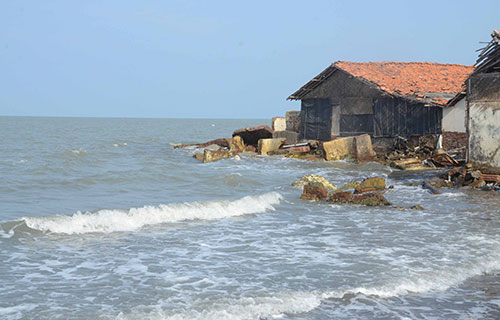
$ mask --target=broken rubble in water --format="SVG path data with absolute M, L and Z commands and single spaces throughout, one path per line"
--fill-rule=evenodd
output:
M 292 183 L 293 186 L 303 186 L 309 183 L 319 183 L 323 185 L 326 190 L 331 191 L 335 191 L 338 189 L 335 185 L 330 182 L 325 178 L 319 175 L 313 174 L 309 174 L 311 175 L 306 175 L 302 177 L 298 180 Z
M 232 136 L 241 136 L 241 137 L 246 145 L 251 145 L 257 148 L 258 141 L 261 139 L 270 139 L 273 135 L 273 131 L 270 127 L 266 125 L 261 125 L 263 126 L 250 127 L 239 129 L 233 132 Z
M 356 187 L 355 188 L 355 193 L 363 193 L 373 191 L 381 191 L 385 190 L 386 186 L 386 182 L 385 178 L 379 177 L 371 177 L 373 178 L 368 178 L 364 180 Z
M 370 192 L 362 194 L 354 194 L 349 191 L 341 191 L 333 194 L 327 201 L 331 203 L 354 204 L 370 206 L 388 206 L 393 205 L 380 193 Z
M 268 139 L 261 139 L 258 141 L 258 145 L 257 149 L 259 154 L 263 155 L 267 155 L 270 152 L 276 151 L 277 150 L 285 143 L 286 139 L 282 138 L 277 138 L 275 139 L 272 138 Z
M 236 156 L 236 153 L 228 150 L 223 149 L 215 150 L 206 149 L 204 150 L 203 159 L 203 163 L 214 162 L 222 159 L 229 158 Z
M 326 161 L 332 161 L 346 159 L 354 159 L 359 162 L 376 160 L 376 155 L 371 142 L 371 138 L 367 133 L 362 135 L 349 137 L 340 138 L 322 143 L 323 149 Z
M 324 185 L 320 182 L 309 182 L 303 186 L 303 194 L 301 195 L 301 199 L 304 200 L 310 200 L 323 201 L 327 199 L 328 195 L 328 191 Z

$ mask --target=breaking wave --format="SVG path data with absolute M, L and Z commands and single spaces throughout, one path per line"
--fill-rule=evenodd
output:
M 418 273 L 418 274 L 407 279 L 396 281 L 392 284 L 370 287 L 362 287 L 341 291 L 334 291 L 321 294 L 322 299 L 335 298 L 342 298 L 353 295 L 362 294 L 368 296 L 376 296 L 384 298 L 406 295 L 412 293 L 421 294 L 431 292 L 441 291 L 441 292 L 460 285 L 465 281 L 470 278 L 484 274 L 490 273 L 499 269 L 500 254 L 497 252 L 478 261 L 471 261 L 471 265 L 464 265 L 460 266 L 443 268 L 439 270 Z
M 283 198 L 279 193 L 271 192 L 256 196 L 248 196 L 234 201 L 221 200 L 152 206 L 147 206 L 140 208 L 132 208 L 128 210 L 105 209 L 94 212 L 78 212 L 70 216 L 61 215 L 41 217 L 22 217 L 24 221 L 29 228 L 45 232 L 61 233 L 65 234 L 106 233 L 121 231 L 132 231 L 137 230 L 147 225 L 176 222 L 188 220 L 212 220 L 276 210 L 273 205 L 279 204 Z
M 398 296 L 403 296 L 414 293 L 423 294 L 430 292 L 444 291 L 461 284 L 469 278 L 494 271 L 499 268 L 498 262 L 500 257 L 496 255 L 488 256 L 482 263 L 477 263 L 472 266 L 451 267 L 425 273 L 420 273 L 409 279 L 395 279 L 394 284 L 369 287 L 361 287 L 350 289 L 325 292 L 316 291 L 306 292 L 280 292 L 267 296 L 243 297 L 235 299 L 223 298 L 216 301 L 211 301 L 204 299 L 194 301 L 190 309 L 178 312 L 167 307 L 170 301 L 161 301 L 158 305 L 137 307 L 128 314 L 120 314 L 116 320 L 141 319 L 162 319 L 174 320 L 197 319 L 211 320 L 228 319 L 260 319 L 281 318 L 288 314 L 296 314 L 309 312 L 319 307 L 323 301 L 331 299 L 349 300 L 357 295 L 374 296 L 381 298 L 388 298 Z
M 199 319 L 208 320 L 238 320 L 257 319 L 280 318 L 287 314 L 297 314 L 311 311 L 316 308 L 321 304 L 321 299 L 317 294 L 306 292 L 283 292 L 272 296 L 254 297 L 244 297 L 237 299 L 225 299 L 221 301 L 215 302 L 208 308 L 201 306 L 195 307 L 185 312 L 173 314 L 171 310 L 154 307 L 154 311 L 148 312 L 142 312 L 139 310 L 126 315 L 122 314 L 117 317 L 117 320 L 139 319 L 148 318 L 146 319 L 191 320 L 195 320 Z M 203 300 L 199 302 L 203 305 Z

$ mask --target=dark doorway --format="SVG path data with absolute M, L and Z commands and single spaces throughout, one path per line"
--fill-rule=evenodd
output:
M 321 98 L 317 99 L 305 99 L 301 101 L 301 120 L 302 126 L 299 135 L 299 139 L 310 139 L 314 140 L 327 141 L 331 140 L 332 110 L 330 100 L 326 98 Z

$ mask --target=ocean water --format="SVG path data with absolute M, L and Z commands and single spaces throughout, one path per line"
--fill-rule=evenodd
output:
M 397 176 L 390 168 L 372 163 L 358 165 L 348 162 L 313 162 L 275 157 L 242 157 L 204 164 L 192 158 L 195 149 L 173 149 L 171 144 L 197 142 L 230 135 L 234 129 L 269 122 L 263 120 L 89 119 L 0 117 L 0 319 L 500 319 L 500 194 L 451 188 L 440 195 L 433 195 L 419 187 L 409 187 L 406 183 L 422 180 L 417 176 Z M 303 175 L 313 173 L 323 175 L 338 185 L 372 176 L 384 176 L 393 187 L 385 196 L 396 205 L 409 206 L 420 204 L 425 210 L 417 211 L 318 203 L 300 200 L 301 189 L 290 184 Z

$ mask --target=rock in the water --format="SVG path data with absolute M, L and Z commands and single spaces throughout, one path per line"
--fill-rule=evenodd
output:
M 355 192 L 358 193 L 362 193 L 372 191 L 378 191 L 385 190 L 386 186 L 386 181 L 384 178 L 380 177 L 374 177 L 372 178 L 368 178 L 361 182 L 359 186 L 355 188 Z
M 408 209 L 415 210 L 424 210 L 424 209 L 423 207 L 419 205 L 416 205 L 411 207 Z
M 303 186 L 309 183 L 314 182 L 320 183 L 324 186 L 326 190 L 331 191 L 336 191 L 338 188 L 327 180 L 327 179 L 321 176 L 314 174 L 309 174 L 311 175 L 306 175 L 304 176 L 299 180 L 292 183 L 293 186 Z
M 205 150 L 216 151 L 223 149 L 218 145 L 216 144 L 210 144 L 212 145 L 208 145 L 204 147 Z
M 323 201 L 327 199 L 328 195 L 328 191 L 322 183 L 318 182 L 310 182 L 306 184 L 305 184 L 303 188 L 303 194 L 301 195 L 301 199 L 306 200 L 310 200 Z
M 346 183 L 341 189 L 341 190 L 354 189 L 359 187 L 360 183 L 361 182 L 354 181 L 353 181 Z
M 204 150 L 204 154 L 203 161 L 204 163 L 217 161 L 226 158 L 234 157 L 235 153 L 228 150 L 223 149 L 215 150 L 206 149 Z
M 202 161 L 204 157 L 204 154 L 202 153 L 196 153 L 192 156 L 198 160 Z
M 257 146 L 259 139 L 267 139 L 272 138 L 273 130 L 266 125 L 261 126 L 251 127 L 235 130 L 231 136 L 241 136 L 241 137 L 246 145 L 250 145 Z
M 328 202 L 335 203 L 357 204 L 361 205 L 372 206 L 387 206 L 392 205 L 382 194 L 378 193 L 367 193 L 359 195 L 352 194 L 352 193 L 348 191 L 346 192 L 338 192 L 333 194 L 328 200 Z
M 249 146 L 246 146 L 244 151 L 247 152 L 257 152 L 257 151 L 256 147 L 252 145 L 247 145 Z
M 235 152 L 241 152 L 245 150 L 245 146 L 243 140 L 240 136 L 237 135 L 232 138 L 228 139 L 228 147 L 230 151 Z
M 258 153 L 262 155 L 267 155 L 268 153 L 269 152 L 278 150 L 285 142 L 285 138 L 278 138 L 274 139 L 270 138 L 272 139 L 260 139 L 258 142 Z

